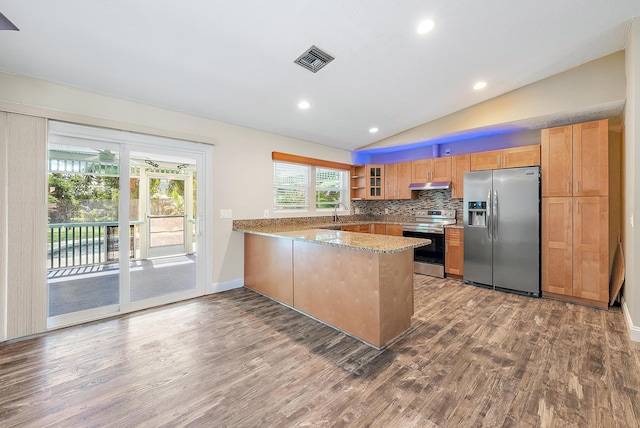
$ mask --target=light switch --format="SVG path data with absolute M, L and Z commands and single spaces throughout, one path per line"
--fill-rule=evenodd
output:
M 220 218 L 232 218 L 232 210 L 230 209 L 221 209 L 220 212 Z
M 268 209 L 265 209 L 264 212 L 264 214 L 263 214 L 265 218 L 271 217 L 270 216 L 270 214 Z

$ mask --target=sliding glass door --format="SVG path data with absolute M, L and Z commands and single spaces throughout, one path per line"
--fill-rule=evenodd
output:
M 48 316 L 53 317 L 78 312 L 100 309 L 102 313 L 115 311 L 120 301 L 119 272 L 119 214 L 120 192 L 120 160 L 119 145 L 86 141 L 78 146 L 49 143 L 48 176 L 48 228 L 47 241 L 48 255 L 47 260 L 48 272 Z
M 130 223 L 139 225 L 135 230 L 136 238 L 140 243 L 140 256 L 131 261 L 130 276 L 130 301 L 135 302 L 176 294 L 181 295 L 197 289 L 197 239 L 196 228 L 197 200 L 196 196 L 197 158 L 179 157 L 177 153 L 167 155 L 156 152 L 132 152 L 130 156 L 132 171 L 137 172 L 137 177 L 132 177 L 132 191 L 130 197 Z
M 209 275 L 197 260 L 211 245 L 202 233 L 208 201 L 204 194 L 208 184 L 202 179 L 210 174 L 210 147 L 197 144 L 116 131 L 52 122 L 49 137 L 49 209 L 47 245 L 48 249 L 48 318 L 50 327 L 66 325 L 185 299 L 204 294 L 204 284 Z

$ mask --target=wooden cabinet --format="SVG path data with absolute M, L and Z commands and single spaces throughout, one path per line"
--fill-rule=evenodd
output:
M 573 255 L 574 259 L 573 280 L 573 296 L 581 298 L 603 302 L 607 302 L 609 297 L 609 271 L 608 198 L 602 197 L 581 197 L 573 199 L 574 222 L 573 235 Z
M 470 157 L 469 153 L 464 155 L 458 155 L 452 157 L 451 165 L 452 169 L 451 176 L 451 190 L 452 188 L 451 198 L 464 198 L 464 173 L 471 171 Z
M 611 239 L 616 232 L 611 232 L 609 186 L 609 155 L 608 120 L 592 122 L 543 130 L 541 134 L 542 144 L 542 286 L 543 296 L 558 298 L 606 308 L 608 304 L 610 255 Z
M 384 191 L 385 199 L 390 200 L 413 199 L 417 198 L 417 194 L 409 190 L 409 184 L 411 184 L 411 162 L 404 162 L 400 163 L 390 164 L 385 165 L 384 178 L 385 176 L 384 187 Z
M 383 224 L 373 224 L 372 227 L 372 233 L 386 235 L 387 225 Z
M 470 159 L 471 171 L 488 170 L 498 169 L 501 168 L 502 162 L 502 150 L 495 150 L 493 151 L 489 151 L 474 153 L 470 154 Z
M 518 167 L 535 166 L 540 165 L 541 160 L 540 155 L 540 145 L 531 145 L 529 146 L 525 146 L 506 149 L 502 149 L 502 164 L 501 168 L 509 168 Z
M 540 145 L 532 145 L 499 150 L 480 152 L 471 154 L 471 171 L 488 170 L 507 168 L 533 166 L 540 165 Z
M 445 231 L 445 273 L 455 275 L 462 276 L 464 272 L 464 229 L 453 229 L 447 228 Z
M 402 236 L 402 224 L 372 224 L 371 227 L 371 233 L 392 236 Z
M 384 199 L 385 195 L 384 188 L 384 165 L 366 165 L 366 199 L 376 200 L 377 199 Z
M 591 122 L 542 130 L 541 138 L 542 152 L 542 197 L 581 196 L 608 196 L 609 187 L 608 148 L 608 120 Z
M 419 159 L 411 162 L 412 176 L 411 183 L 424 183 L 429 181 L 428 178 L 430 176 L 431 164 L 431 159 Z
M 431 180 L 429 181 L 436 182 L 451 181 L 451 168 L 452 162 L 451 157 L 444 157 L 438 158 L 431 159 Z
M 355 165 L 351 167 L 350 187 L 350 194 L 351 200 L 361 200 L 366 198 L 366 179 L 367 181 L 366 172 L 366 165 Z
M 572 126 L 565 126 L 548 129 L 543 129 L 541 133 L 541 144 L 542 160 L 541 165 L 542 187 L 542 197 L 563 197 L 572 195 L 571 187 L 573 170 L 572 153 L 573 147 Z
M 397 224 L 391 225 L 393 224 L 389 224 L 387 225 L 386 226 L 386 234 L 390 236 L 403 236 L 402 233 L 402 226 L 401 224 Z
M 416 183 L 451 181 L 451 157 L 443 157 L 441 158 L 424 159 L 413 161 L 411 163 L 412 176 L 411 182 Z
M 371 233 L 371 224 L 364 224 L 362 225 L 356 225 L 342 226 L 341 229 L 343 231 L 355 232 L 364 233 Z
M 542 293 L 549 292 L 569 296 L 573 294 L 573 207 L 572 198 L 568 197 L 543 198 L 542 203 Z
M 608 119 L 575 125 L 571 128 L 573 132 L 573 196 L 608 196 L 609 187 L 608 154 Z
M 609 258 L 608 197 L 553 197 L 542 199 L 542 290 L 549 293 L 589 300 L 605 304 L 608 300 Z

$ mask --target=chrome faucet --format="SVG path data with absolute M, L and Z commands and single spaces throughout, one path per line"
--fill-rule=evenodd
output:
M 339 218 L 337 212 L 338 207 L 341 205 L 347 210 L 349 209 L 347 205 L 342 202 L 338 202 L 334 207 L 334 222 L 338 222 Z

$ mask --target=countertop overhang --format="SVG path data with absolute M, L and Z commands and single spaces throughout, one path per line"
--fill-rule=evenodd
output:
M 333 230 L 318 228 L 312 228 L 306 229 L 299 226 L 276 226 L 272 227 L 260 226 L 261 227 L 238 228 L 234 228 L 235 231 L 279 238 L 283 238 L 332 246 L 376 253 L 389 254 L 408 250 L 427 245 L 432 241 L 428 239 L 423 239 L 384 235 Z

